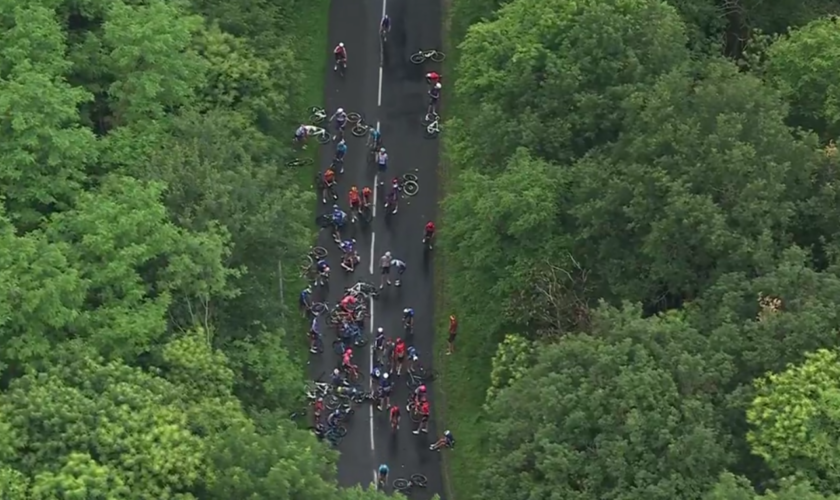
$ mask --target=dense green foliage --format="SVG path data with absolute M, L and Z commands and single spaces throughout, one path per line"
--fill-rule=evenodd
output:
M 840 88 L 837 83 L 840 25 L 829 15 L 840 10 L 834 2 L 749 2 L 637 0 L 452 0 L 446 157 L 454 176 L 448 180 L 441 233 L 445 262 L 445 312 L 460 315 L 459 352 L 445 362 L 446 423 L 460 440 L 450 457 L 452 486 L 459 499 L 671 500 L 834 499 L 839 494 L 840 392 L 837 358 L 840 347 L 840 190 L 835 178 L 840 165 L 834 142 L 840 132 Z
M 377 492 L 338 489 L 335 479 L 335 454 L 287 417 L 297 407 L 304 367 L 289 351 L 299 320 L 283 300 L 283 287 L 296 284 L 278 269 L 292 269 L 311 241 L 310 216 L 312 199 L 283 168 L 289 126 L 306 104 L 291 78 L 319 80 L 322 64 L 313 64 L 296 33 L 325 33 L 324 15 L 296 17 L 313 9 L 309 1 L 252 2 L 146 0 L 142 2 L 38 0 L 19 2 L 0 0 L 0 123 L 4 139 L 0 148 L 0 369 L 3 375 L 0 396 L 0 495 L 4 500 L 204 499 L 208 500 L 383 499 Z

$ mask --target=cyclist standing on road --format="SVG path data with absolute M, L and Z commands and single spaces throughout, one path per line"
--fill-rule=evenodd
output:
M 362 207 L 367 209 L 371 206 L 373 194 L 371 188 L 366 185 L 362 190 Z
M 407 349 L 407 356 L 409 363 L 408 370 L 414 373 L 416 363 L 419 359 L 418 354 L 414 346 L 409 346 Z
M 334 204 L 333 207 L 332 217 L 333 229 L 333 238 L 336 243 L 340 243 L 341 241 L 340 232 L 343 227 L 345 223 L 347 218 L 347 214 Z
M 385 14 L 382 19 L 380 23 L 380 35 L 383 42 L 387 41 L 387 35 L 390 31 L 391 27 L 391 21 L 389 15 Z
M 310 336 L 310 351 L 312 354 L 316 354 L 319 352 L 318 347 L 320 336 L 318 321 L 318 317 L 319 316 L 315 315 L 312 320 L 309 332 Z
M 344 130 L 346 126 L 347 120 L 347 115 L 343 108 L 338 108 L 328 121 L 331 122 L 335 119 L 335 126 L 337 131 L 337 135 L 333 137 L 333 141 L 338 138 L 343 140 L 344 136 Z
M 347 147 L 346 142 L 343 137 L 337 144 L 336 147 L 335 156 L 333 160 L 333 166 L 338 165 L 339 169 L 338 173 L 343 175 L 344 171 L 344 158 L 347 151 Z
M 380 259 L 379 265 L 381 273 L 380 289 L 383 289 L 386 283 L 390 286 L 391 282 L 389 276 L 392 260 L 391 251 L 386 251 L 384 255 Z
M 429 249 L 432 250 L 432 240 L 435 234 L 435 225 L 433 221 L 429 221 L 425 226 L 423 241 L 424 244 L 428 244 Z
M 389 473 L 389 469 L 387 465 L 381 464 L 378 469 L 378 483 L 380 488 L 384 489 L 387 482 L 388 475 Z
M 331 193 L 332 188 L 334 187 L 336 182 L 335 177 L 335 172 L 332 167 L 327 168 L 321 177 L 322 191 L 322 203 L 326 204 L 328 195 L 332 196 Z
M 412 431 L 416 435 L 421 432 L 428 433 L 428 423 L 430 415 L 430 405 L 428 401 L 423 401 L 420 405 L 419 411 L 421 419 L 416 430 Z
M 350 206 L 351 210 L 351 223 L 355 223 L 357 219 L 357 215 L 359 212 L 361 204 L 361 199 L 357 188 L 354 184 L 350 189 L 348 196 Z
M 390 396 L 392 388 L 392 382 L 389 378 L 389 374 L 385 371 L 380 379 L 379 398 L 377 404 L 377 409 L 381 411 L 385 407 L 390 406 Z
M 315 286 L 325 286 L 329 278 L 329 272 L 330 270 L 329 265 L 325 259 L 321 259 L 316 262 L 316 268 L 317 276 L 315 282 Z
M 342 63 L 346 65 L 347 61 L 347 51 L 342 41 L 335 47 L 334 51 L 335 63 L 334 67 L 334 71 L 338 70 L 338 65 Z
M 392 259 L 392 265 L 397 271 L 397 277 L 395 280 L 394 285 L 398 287 L 401 286 L 401 277 L 405 271 L 407 266 L 405 262 L 399 259 L 394 258 L 396 259 Z
M 312 298 L 311 299 L 312 291 L 311 286 L 307 286 L 300 292 L 299 299 L 299 305 L 302 315 L 305 316 L 307 312 L 311 310 Z
M 377 128 L 371 128 L 369 134 L 367 141 L 367 145 L 371 152 L 377 152 L 381 147 L 382 142 L 381 137 L 381 131 Z
M 398 204 L 400 188 L 400 183 L 398 178 L 394 178 L 392 182 L 391 187 L 386 197 L 385 204 L 385 208 L 393 207 L 392 214 L 396 214 L 398 210 Z
M 412 333 L 413 329 L 415 312 L 411 307 L 403 309 L 403 324 L 408 334 Z
M 380 178 L 379 184 L 384 185 L 385 172 L 387 171 L 388 155 L 385 148 L 383 147 L 376 153 L 376 157 L 375 159 L 378 167 Z
M 400 376 L 404 362 L 406 351 L 406 346 L 404 342 L 401 338 L 397 338 L 394 346 L 393 357 L 395 361 L 396 369 L 396 375 Z
M 380 327 L 377 330 L 377 334 L 375 340 L 375 349 L 381 351 L 384 349 L 386 337 L 385 338 L 384 328 Z
M 437 82 L 429 91 L 428 94 L 430 98 L 429 104 L 427 112 L 427 117 L 431 118 L 431 115 L 435 112 L 440 95 L 442 87 L 441 83 Z
M 389 412 L 391 426 L 393 431 L 399 430 L 400 410 L 399 405 L 391 405 Z

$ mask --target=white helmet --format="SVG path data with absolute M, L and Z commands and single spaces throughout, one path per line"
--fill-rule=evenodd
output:
M 339 47 L 344 48 L 344 46 L 343 42 L 340 42 L 339 45 Z
M 338 108 L 337 111 L 338 114 L 340 114 L 344 112 L 343 108 Z
M 387 373 L 386 371 L 383 375 L 383 377 L 386 381 L 388 379 L 389 375 L 388 371 Z
M 378 333 L 382 333 L 384 332 L 384 328 L 383 327 L 379 327 L 377 330 Z
M 435 88 L 437 89 L 441 89 L 442 87 L 441 83 L 439 81 L 437 84 L 436 82 Z
M 339 369 L 337 367 L 335 370 L 334 368 L 333 374 L 335 375 L 339 375 L 340 373 Z
M 444 435 L 448 437 L 451 436 L 451 432 L 448 430 L 446 430 L 444 434 Z
M 385 256 L 387 257 L 391 257 L 391 253 L 390 251 L 386 251 Z
M 403 310 L 404 314 L 410 313 L 409 312 L 409 308 L 406 308 Z

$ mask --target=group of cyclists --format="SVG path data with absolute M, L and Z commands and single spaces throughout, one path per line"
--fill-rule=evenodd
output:
M 337 176 L 343 173 L 347 147 L 344 134 L 348 121 L 348 115 L 343 108 L 338 108 L 327 121 L 335 127 L 332 139 L 337 146 L 331 164 L 318 178 L 322 202 L 326 205 L 331 198 L 333 205 L 328 219 L 332 227 L 332 236 L 341 253 L 341 267 L 348 272 L 353 272 L 360 262 L 355 239 L 342 238 L 342 231 L 348 222 L 355 223 L 361 213 L 371 210 L 375 195 L 372 187 L 351 185 L 348 192 L 349 214 L 340 208 L 336 191 L 338 181 Z M 403 310 L 402 319 L 405 335 L 392 340 L 386 337 L 383 327 L 378 328 L 373 348 L 378 353 L 372 376 L 379 378 L 375 393 L 376 409 L 388 412 L 392 433 L 398 430 L 402 411 L 401 405 L 391 400 L 396 380 L 407 372 L 413 372 L 419 360 L 418 351 L 404 340 L 413 334 L 415 310 L 407 306 Z M 358 341 L 362 334 L 366 317 L 366 303 L 371 297 L 371 291 L 360 293 L 358 284 L 348 289 L 334 309 L 329 311 L 331 323 L 335 325 L 340 349 L 340 364 L 332 371 L 331 382 L 337 388 L 360 378 L 358 365 L 354 361 L 354 348 L 365 344 Z M 412 392 L 404 410 L 419 416 L 417 427 L 412 430 L 413 434 L 427 433 L 430 414 L 430 405 L 425 384 L 421 383 Z M 379 185 L 386 186 L 389 157 L 378 128 L 371 128 L 368 137 L 367 146 L 378 171 Z M 379 259 L 380 277 L 379 289 L 392 285 L 399 287 L 407 265 L 388 251 Z M 319 398 L 315 403 L 316 433 L 323 433 L 339 424 L 342 414 L 340 409 L 330 412 L 322 422 L 323 401 Z M 440 75 L 433 71 L 426 75 L 429 99 L 427 115 L 435 114 L 442 87 Z M 394 178 L 385 190 L 384 205 L 393 214 L 397 213 L 402 184 L 400 178 Z M 325 314 L 324 310 L 319 314 L 313 314 L 309 333 L 311 353 L 320 353 L 322 343 L 319 324 Z M 326 285 L 329 275 L 329 265 L 324 256 L 315 263 L 317 275 L 313 286 Z M 334 70 L 347 67 L 347 48 L 340 42 L 334 49 Z M 429 449 L 436 450 L 454 447 L 454 437 L 448 429 Z M 424 225 L 423 243 L 431 250 L 436 228 L 433 220 Z M 391 18 L 385 13 L 379 27 L 381 39 L 384 44 L 391 29 Z M 301 293 L 301 307 L 308 310 L 312 303 L 312 286 L 307 286 Z M 304 144 L 312 129 L 302 124 L 294 136 L 296 141 Z M 378 467 L 380 484 L 386 484 L 389 468 L 384 464 Z M 392 284 L 391 267 L 395 270 Z M 365 285 L 374 290 L 376 285 Z

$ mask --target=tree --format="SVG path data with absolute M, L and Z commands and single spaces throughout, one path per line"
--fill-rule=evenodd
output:
M 69 85 L 63 76 L 71 64 L 65 59 L 65 38 L 48 2 L 33 1 L 25 4 L 4 0 L 0 5 L 0 17 L 4 26 L 0 38 L 0 57 L 3 61 L 3 70 L 0 79 L 0 125 L 5 133 L 0 150 L 0 183 L 7 208 L 7 214 L 24 230 L 34 229 L 46 214 L 69 206 L 85 181 L 85 168 L 97 159 L 97 148 L 93 134 L 81 127 L 77 108 L 92 98 L 83 90 Z
M 822 491 L 836 491 L 840 485 L 840 477 L 836 471 L 840 460 L 840 432 L 836 431 L 840 423 L 840 367 L 837 351 L 822 349 L 807 355 L 805 362 L 800 365 L 791 365 L 783 372 L 756 379 L 757 394 L 747 413 L 747 419 L 754 428 L 746 435 L 755 453 L 762 457 L 779 477 L 800 473 L 821 487 Z
M 815 20 L 800 28 L 791 31 L 771 46 L 767 52 L 767 60 L 765 66 L 766 77 L 774 85 L 779 88 L 791 103 L 791 115 L 794 124 L 815 131 L 826 139 L 837 138 L 840 133 L 840 86 L 834 77 L 840 69 L 840 34 L 833 19 L 827 17 Z
M 776 491 L 769 491 L 761 495 L 756 494 L 752 486 L 746 478 L 735 476 L 729 472 L 721 475 L 720 480 L 704 498 L 704 500 L 835 500 L 839 497 L 834 495 L 825 496 L 817 492 L 806 482 L 791 480 L 783 480 L 780 489 Z
M 638 92 L 626 101 L 626 127 L 619 141 L 578 161 L 568 178 L 574 180 L 563 208 L 571 216 L 560 221 L 575 221 L 560 228 L 563 233 L 579 235 L 571 253 L 588 257 L 583 266 L 598 274 L 593 278 L 608 285 L 605 296 L 626 298 L 662 307 L 674 306 L 697 295 L 723 273 L 751 269 L 758 273 L 771 267 L 775 257 L 793 237 L 796 205 L 811 194 L 810 172 L 815 168 L 815 145 L 798 141 L 784 124 L 785 110 L 775 95 L 762 87 L 759 79 L 739 73 L 734 65 L 720 60 L 695 69 L 677 69 L 648 90 Z
M 635 89 L 642 88 L 687 58 L 686 37 L 683 24 L 675 10 L 661 0 L 586 0 L 579 2 L 556 0 L 514 0 L 499 8 L 496 19 L 472 25 L 460 46 L 461 55 L 455 87 L 458 98 L 469 112 L 451 127 L 456 146 L 453 159 L 463 165 L 477 164 L 493 170 L 520 146 L 528 148 L 538 157 L 564 162 L 616 137 L 621 117 L 621 101 Z
M 696 498 L 706 491 L 730 460 L 703 382 L 707 367 L 701 356 L 677 349 L 679 344 L 666 340 L 691 335 L 690 328 L 678 314 L 644 320 L 635 309 L 597 317 L 593 336 L 578 335 L 541 347 L 537 363 L 522 378 L 504 390 L 490 404 L 486 461 L 479 465 L 484 466 L 482 497 L 490 499 L 522 498 L 631 499 L 653 499 Z M 669 356 L 675 349 L 678 357 Z

